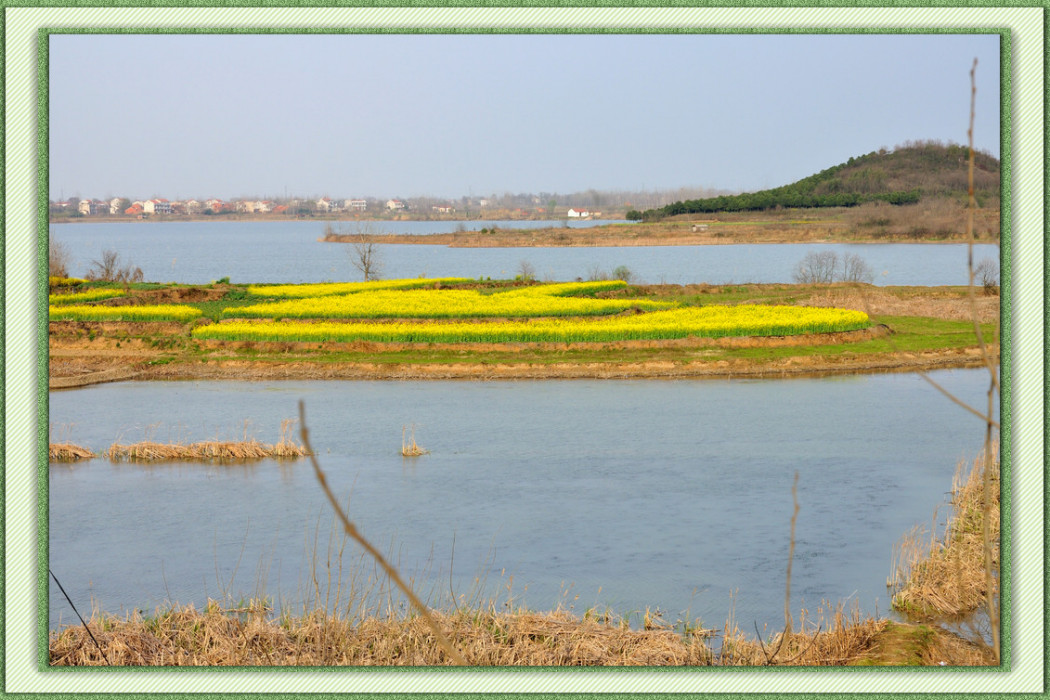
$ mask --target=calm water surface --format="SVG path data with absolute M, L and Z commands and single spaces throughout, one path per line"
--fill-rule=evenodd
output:
M 389 553 L 436 605 L 471 591 L 476 578 L 486 579 L 487 593 L 505 598 L 508 586 L 518 601 L 535 609 L 605 607 L 624 615 L 659 607 L 668 622 L 687 615 L 719 628 L 732 610 L 742 629 L 782 622 L 794 474 L 799 472 L 797 533 L 792 583 L 792 608 L 815 610 L 822 600 L 857 601 L 866 612 L 889 610 L 886 582 L 893 544 L 915 524 L 929 523 L 934 507 L 944 502 L 957 461 L 980 450 L 981 425 L 913 374 L 791 380 L 432 382 L 128 382 L 50 394 L 51 435 L 101 451 L 115 441 L 237 439 L 247 430 L 266 443 L 277 440 L 281 419 L 294 417 L 303 398 L 312 438 L 336 495 L 349 500 L 351 517 L 366 536 Z M 311 585 L 309 554 L 326 550 L 332 519 L 307 461 L 227 466 L 199 464 L 128 465 L 97 458 L 81 465 L 49 467 L 49 564 L 80 608 L 120 613 L 174 602 L 202 604 L 209 596 L 266 594 L 296 609 Z M 988 381 L 978 369 L 935 372 L 936 380 L 978 406 Z M 402 426 L 414 424 L 416 440 L 432 454 L 409 461 L 400 456 Z M 53 582 L 49 598 L 51 627 L 76 621 Z M 347 575 L 359 559 L 352 542 L 343 560 Z
M 761 283 L 792 282 L 794 268 L 808 252 L 829 250 L 860 255 L 875 272 L 875 285 L 928 285 L 967 284 L 965 244 L 749 244 L 745 245 L 558 248 L 454 248 L 424 245 L 380 245 L 384 278 L 437 277 L 449 276 L 502 279 L 516 276 L 523 260 L 531 264 L 539 278 L 562 281 L 589 277 L 595 269 L 607 273 L 625 264 L 638 280 L 649 283 Z M 359 280 L 351 264 L 347 244 L 323 243 L 325 222 L 196 222 L 138 223 L 52 225 L 51 237 L 68 245 L 73 259 L 70 274 L 82 276 L 105 249 L 118 250 L 122 261 L 140 267 L 148 281 L 200 284 L 228 277 L 234 282 L 287 283 Z M 374 228 L 391 233 L 440 233 L 454 230 L 461 223 L 471 228 L 560 226 L 560 222 L 472 222 L 370 222 Z M 999 257 L 998 245 L 977 245 L 974 260 Z M 574 228 L 606 222 L 573 222 Z

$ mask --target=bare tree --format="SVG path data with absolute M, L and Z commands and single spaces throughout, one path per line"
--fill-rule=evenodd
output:
M 365 281 L 379 280 L 382 273 L 383 265 L 380 250 L 377 244 L 369 241 L 357 241 L 351 244 L 350 255 L 351 264 L 363 275 Z
M 67 278 L 71 255 L 69 249 L 64 243 L 50 239 L 48 252 L 49 276 L 54 277 Z
M 610 279 L 608 272 L 604 271 L 596 262 L 588 269 L 588 281 L 605 281 Z
M 87 280 L 115 282 L 143 282 L 143 273 L 141 269 L 130 264 L 120 265 L 119 254 L 115 251 L 107 249 L 103 251 L 101 260 L 93 260 L 86 274 Z
M 845 282 L 864 283 L 871 283 L 874 279 L 874 272 L 862 257 L 856 254 L 850 253 L 846 253 L 843 259 L 842 272 L 841 280 Z
M 993 292 L 999 285 L 999 266 L 998 261 L 992 258 L 985 258 L 975 265 L 973 271 L 975 281 L 980 282 L 986 292 Z
M 827 284 L 834 281 L 836 269 L 838 265 L 838 255 L 832 251 L 817 252 L 813 251 L 808 253 L 797 265 L 794 274 L 795 282 L 801 284 Z
M 521 260 L 518 268 L 520 281 L 531 282 L 535 279 L 536 273 L 535 267 L 527 260 Z

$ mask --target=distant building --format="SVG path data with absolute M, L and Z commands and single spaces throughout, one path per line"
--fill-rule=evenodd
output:
M 442 214 L 450 214 L 455 212 L 455 208 L 450 205 L 432 205 L 432 211 Z
M 365 211 L 367 208 L 367 201 L 364 199 L 347 199 L 344 204 L 345 209 L 352 211 Z
M 406 208 L 404 202 L 398 199 L 392 199 L 387 201 L 386 206 L 387 209 L 392 211 L 403 210 Z
M 89 200 L 85 199 L 79 201 L 78 208 L 79 213 L 85 216 L 92 215 L 102 215 L 110 213 L 110 203 L 99 200 Z
M 338 207 L 328 197 L 324 197 L 316 201 L 316 208 L 318 211 L 325 212 L 337 211 Z
M 579 218 L 588 217 L 592 215 L 588 210 L 581 208 L 570 208 L 567 213 L 568 218 Z

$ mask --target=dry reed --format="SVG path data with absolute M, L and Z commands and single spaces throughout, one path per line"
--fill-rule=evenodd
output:
M 932 532 L 928 539 L 917 531 L 907 534 L 895 547 L 891 583 L 894 590 L 892 604 L 894 608 L 919 618 L 942 616 L 956 617 L 972 613 L 985 603 L 988 593 L 986 572 L 984 528 L 987 520 L 992 542 L 992 570 L 999 571 L 1000 499 L 999 461 L 997 454 L 987 464 L 983 454 L 975 460 L 967 475 L 963 474 L 965 463 L 960 462 L 956 472 L 951 493 L 952 514 L 941 537 Z M 991 487 L 991 509 L 986 520 L 984 503 L 986 477 Z M 993 597 L 998 594 L 998 575 L 991 578 Z
M 305 457 L 310 453 L 290 436 L 290 429 L 296 419 L 282 420 L 280 441 L 272 445 L 261 443 L 253 438 L 236 441 L 223 441 L 215 440 L 195 442 L 191 444 L 171 443 L 160 443 L 149 440 L 127 445 L 114 442 L 102 455 L 114 461 L 203 461 L 234 462 L 249 461 L 270 458 L 287 459 Z
M 91 450 L 71 443 L 49 443 L 49 462 L 73 462 L 81 460 L 89 459 L 95 456 Z
M 274 622 L 252 605 L 248 614 L 231 614 L 212 602 L 202 613 L 190 606 L 166 611 L 149 620 L 136 616 L 122 620 L 94 617 L 88 624 L 111 663 L 120 666 L 426 666 L 449 665 L 453 660 L 436 639 L 430 626 L 420 615 L 371 617 L 354 622 L 320 613 Z M 463 610 L 453 613 L 431 612 L 433 620 L 455 645 L 469 666 L 764 666 L 766 658 L 761 641 L 747 638 L 735 630 L 725 636 L 718 651 L 708 631 L 679 633 L 665 626 L 636 630 L 612 616 L 578 618 L 564 611 L 537 613 L 527 611 Z M 848 616 L 840 607 L 828 610 L 832 618 L 814 627 L 803 610 L 801 626 L 784 648 L 784 660 L 792 665 L 811 666 L 923 662 L 918 653 L 941 655 L 927 662 L 950 659 L 943 650 L 965 644 L 941 632 L 928 629 L 928 644 L 903 658 L 891 659 L 880 651 L 880 641 L 889 624 L 885 620 L 861 619 L 856 610 Z M 50 636 L 50 665 L 103 665 L 105 661 L 82 627 L 69 627 Z M 986 662 L 979 654 L 968 657 L 974 663 Z
M 419 446 L 414 439 L 414 425 L 411 436 L 406 440 L 406 429 L 403 425 L 402 438 L 402 443 L 401 454 L 405 457 L 415 457 L 429 454 L 429 451 Z

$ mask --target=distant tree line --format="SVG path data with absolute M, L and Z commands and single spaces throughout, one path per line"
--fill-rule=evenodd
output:
M 882 201 L 895 205 L 916 204 L 924 194 L 964 195 L 969 148 L 963 146 L 932 141 L 908 142 L 890 152 L 885 148 L 857 157 L 786 186 L 757 192 L 676 201 L 657 208 L 628 211 L 625 217 L 631 220 L 656 220 L 682 214 L 751 211 L 760 211 L 779 208 L 853 207 L 867 202 Z M 999 188 L 999 161 L 988 153 L 976 151 L 977 190 L 995 193 Z
M 819 194 L 807 192 L 797 184 L 785 187 L 749 193 L 675 202 L 660 208 L 641 212 L 634 210 L 627 212 L 626 218 L 630 220 L 655 220 L 682 214 L 751 211 L 760 211 L 781 208 L 853 207 L 865 202 L 880 200 L 896 205 L 913 204 L 919 201 L 921 192 L 917 189 L 882 193 L 862 194 L 842 191 Z

